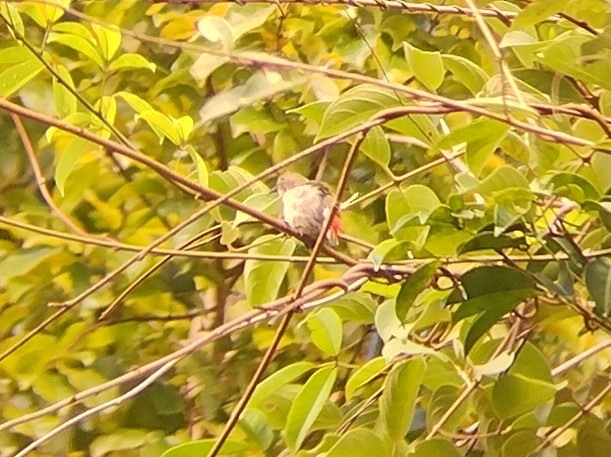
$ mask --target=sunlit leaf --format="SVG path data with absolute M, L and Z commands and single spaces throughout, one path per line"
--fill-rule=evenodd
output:
M 383 389 L 383 393 L 379 401 L 381 415 L 388 433 L 394 441 L 402 440 L 407 433 L 412 423 L 415 408 L 426 365 L 423 358 L 417 357 L 398 364 L 391 370 L 384 383 Z
M 289 265 L 289 261 L 275 261 L 250 259 L 246 261 L 244 269 L 244 278 L 248 304 L 252 307 L 265 304 L 275 299 L 277 296 Z M 292 255 L 296 245 L 295 240 L 288 238 L 283 240 L 271 235 L 266 235 L 257 240 L 257 245 L 248 250 L 249 254 L 256 256 L 257 254 L 287 256 Z
M 287 419 L 285 430 L 285 440 L 289 449 L 295 451 L 300 448 L 310 428 L 320 413 L 331 392 L 337 376 L 337 368 L 332 366 L 326 366 L 316 371 L 307 381 L 297 395 L 291 406 Z
M 439 52 L 434 52 L 424 51 L 413 46 L 408 43 L 404 43 L 404 52 L 411 69 L 418 80 L 431 90 L 436 90 L 442 84 L 445 72 L 442 56 Z
M 382 128 L 377 126 L 369 130 L 364 140 L 361 144 L 361 149 L 364 154 L 385 169 L 390 161 L 390 146 Z
M 359 367 L 348 379 L 346 383 L 345 392 L 347 401 L 350 401 L 358 389 L 366 385 L 381 374 L 386 366 L 386 361 L 381 357 L 377 357 L 372 359 Z
M 431 281 L 434 274 L 440 266 L 440 262 L 436 261 L 432 261 L 420 267 L 405 280 L 397 297 L 395 311 L 397 316 L 401 322 L 405 321 L 407 314 L 415 299 L 425 288 Z
M 597 314 L 606 317 L 611 316 L 611 262 L 605 258 L 591 259 L 587 264 L 584 272 L 586 285 L 589 292 L 594 299 L 595 303 L 595 310 Z
M 40 61 L 36 59 L 29 59 L 15 65 L 11 66 L 0 73 L 0 97 L 9 98 L 24 85 L 37 76 L 44 67 Z
M 331 449 L 326 454 L 327 457 L 343 457 L 347 456 L 354 457 L 384 457 L 389 455 L 387 447 L 383 441 L 371 430 L 363 428 L 356 428 L 349 431 L 339 439 Z
M 191 457 L 200 456 L 210 451 L 216 443 L 217 439 L 206 439 L 204 440 L 195 440 L 177 445 L 165 451 L 160 457 Z M 223 443 L 219 455 L 234 455 L 239 452 L 242 452 L 248 448 L 247 444 L 243 442 L 228 440 Z
M 320 130 L 316 139 L 323 139 L 337 134 L 361 124 L 368 119 L 383 109 L 402 105 L 400 101 L 394 93 L 369 85 L 359 85 L 345 92 L 328 107 L 323 118 Z
M 248 404 L 248 407 L 258 407 L 261 403 L 264 400 L 283 386 L 295 380 L 307 372 L 314 368 L 313 362 L 299 361 L 284 367 L 275 372 L 258 384 Z

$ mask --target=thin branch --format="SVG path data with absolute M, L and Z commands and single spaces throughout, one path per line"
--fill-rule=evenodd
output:
M 471 10 L 476 21 L 488 45 L 499 64 L 502 78 L 506 80 L 510 87 L 516 99 L 522 107 L 527 108 L 527 105 L 508 67 L 507 66 L 500 49 L 494 38 L 488 25 L 485 21 L 480 11 L 473 0 L 465 0 Z M 506 111 L 506 115 L 508 119 L 511 117 L 505 96 L 503 95 L 503 103 Z M 505 90 L 504 84 L 502 84 L 502 93 L 504 94 Z
M 149 251 L 153 255 L 206 259 L 250 260 L 273 261 L 285 261 L 299 263 L 306 263 L 309 257 L 303 256 L 287 256 L 262 254 L 244 253 L 233 251 L 228 252 L 200 251 L 177 249 L 154 248 Z M 102 237 L 97 238 L 89 236 L 84 237 L 65 233 L 41 227 L 36 226 L 2 216 L 0 216 L 0 223 L 7 226 L 40 234 L 53 238 L 62 239 L 68 241 L 79 242 L 88 245 L 94 245 L 108 248 L 114 250 L 120 250 L 134 252 L 141 252 L 146 246 L 133 245 L 119 242 Z M 329 257 L 319 258 L 320 263 L 334 264 L 341 263 L 337 260 Z M 199 246 L 199 244 L 192 247 L 195 248 Z
M 555 131 L 514 119 L 508 120 L 504 116 L 478 106 L 479 99 L 459 101 L 400 84 L 386 81 L 367 76 L 299 62 L 290 61 L 275 56 L 249 52 L 226 52 L 191 43 L 177 42 L 119 28 L 113 25 L 113 29 L 118 30 L 123 34 L 144 41 L 212 55 L 225 57 L 238 64 L 256 67 L 265 67 L 273 69 L 283 68 L 297 70 L 309 73 L 323 74 L 333 78 L 349 80 L 356 82 L 371 84 L 394 91 L 407 94 L 415 100 L 427 100 L 438 103 L 445 107 L 468 112 L 504 122 L 516 128 L 524 130 L 551 141 L 590 147 L 606 153 L 611 153 L 611 149 L 596 144 L 596 143 L 569 135 L 563 132 Z M 99 19 L 65 7 L 61 5 L 52 3 L 70 15 L 106 27 L 111 27 L 107 23 Z
M 23 124 L 18 116 L 11 112 L 10 116 L 14 123 L 22 142 L 34 174 L 35 180 L 40 193 L 47 204 L 51 209 L 69 229 L 78 235 L 85 237 L 90 237 L 90 235 L 75 224 L 56 204 L 49 192 L 46 186 L 46 180 L 43 175 L 31 142 Z
M 552 376 L 558 376 L 563 374 L 572 368 L 578 365 L 589 358 L 593 356 L 601 351 L 611 347 L 611 339 L 606 339 L 608 340 L 602 342 L 597 345 L 592 347 L 587 350 L 568 360 L 555 368 L 551 372 Z
M 43 56 L 19 31 L 9 19 L 0 14 L 0 20 L 10 29 L 16 40 L 22 43 L 30 52 L 46 69 L 58 83 L 65 87 L 81 104 L 85 109 L 91 113 L 122 143 L 128 147 L 134 147 L 123 133 L 114 126 L 111 122 L 107 120 L 99 109 L 97 109 L 86 100 L 81 93 L 73 88 L 52 65 L 47 62 Z M 130 182 L 134 181 L 122 165 L 111 152 L 110 157 L 114 165 L 119 171 L 119 173 L 125 181 Z M 138 197 L 146 207 L 153 207 L 146 195 L 139 194 Z M 166 228 L 171 227 L 166 218 L 157 213 L 157 217 Z
M 341 5 L 357 7 L 365 7 L 385 9 L 397 9 L 409 14 L 433 14 L 437 15 L 442 14 L 459 15 L 469 17 L 473 17 L 473 11 L 467 8 L 451 5 L 448 6 L 429 3 L 415 3 L 398 0 L 327 0 L 323 1 L 311 0 L 287 0 L 282 2 L 286 4 L 308 4 Z M 503 11 L 493 7 L 489 7 L 480 9 L 481 14 L 486 17 L 496 18 L 506 23 L 517 16 L 517 12 Z M 199 4 L 215 3 L 215 0 L 148 0 L 154 3 L 163 3 L 186 4 L 192 3 Z M 239 4 L 260 3 L 260 0 L 234 0 L 235 3 Z M 545 21 L 548 22 L 558 22 L 561 18 L 558 16 L 552 16 Z
M 281 340 L 287 329 L 297 307 L 292 303 L 289 308 L 275 334 L 272 343 L 268 348 L 251 379 L 244 393 L 234 408 L 220 435 L 206 457 L 216 457 L 238 421 L 240 416 L 261 380 L 267 368 L 272 361 Z M 363 131 L 353 144 L 345 160 L 336 191 L 331 207 L 331 211 L 324 224 L 317 238 L 296 290 L 293 295 L 293 300 L 297 301 L 301 297 L 310 275 L 316 263 L 317 257 L 338 209 L 338 205 L 347 182 L 350 170 L 360 147 L 367 133 Z
M 134 397 L 143 391 L 177 364 L 180 359 L 176 359 L 165 364 L 136 386 L 124 394 L 112 400 L 103 403 L 95 407 L 89 409 L 78 415 L 73 417 L 62 424 L 56 427 L 41 437 L 37 439 L 13 456 L 15 457 L 24 457 L 44 443 L 48 441 L 63 431 L 68 429 L 79 422 L 109 408 L 117 406 Z
M 65 400 L 61 401 L 28 415 L 0 424 L 0 432 L 20 424 L 57 411 L 63 408 L 77 403 L 88 397 L 95 395 L 118 385 L 124 384 L 151 372 L 156 372 L 168 363 L 175 363 L 206 345 L 240 329 L 286 314 L 290 309 L 285 305 L 291 301 L 292 297 L 284 297 L 225 324 L 197 338 L 182 348 L 151 363 L 116 378 L 110 381 L 84 391 Z M 311 309 L 325 305 L 350 292 L 357 290 L 369 280 L 364 276 L 348 283 L 345 289 L 316 300 L 315 298 L 325 294 L 330 287 L 335 287 L 335 281 L 320 281 L 316 284 L 307 287 L 302 297 L 292 303 L 293 305 Z M 147 382 L 148 378 L 139 384 Z
M 574 415 L 571 419 L 567 421 L 546 436 L 543 441 L 532 453 L 536 454 L 550 445 L 560 436 L 571 427 L 580 419 L 606 397 L 611 391 L 611 381 L 609 381 L 606 386 L 585 405 L 581 407 L 580 411 Z

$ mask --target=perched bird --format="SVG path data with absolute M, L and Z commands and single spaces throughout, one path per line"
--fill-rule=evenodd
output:
M 288 172 L 279 176 L 277 183 L 277 190 L 281 198 L 282 206 L 282 219 L 293 229 L 305 238 L 310 244 L 314 243 L 332 211 L 333 199 L 328 187 L 324 183 L 310 180 L 300 174 Z M 340 214 L 336 210 L 334 216 L 327 232 L 327 239 L 332 246 L 337 245 L 341 226 Z

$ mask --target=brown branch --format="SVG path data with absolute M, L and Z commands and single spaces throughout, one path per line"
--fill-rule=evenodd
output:
M 146 247 L 123 243 L 102 237 L 83 237 L 36 226 L 2 216 L 0 216 L 0 223 L 7 226 L 29 231 L 51 237 L 71 241 L 78 242 L 89 245 L 94 245 L 115 250 L 120 250 L 134 252 L 140 252 Z M 242 253 L 233 251 L 229 252 L 199 251 L 172 249 L 153 248 L 149 252 L 154 255 L 203 259 L 261 260 L 264 261 L 286 261 L 300 263 L 306 263 L 309 257 L 301 256 L 285 256 L 247 253 Z M 337 260 L 332 258 L 327 257 L 318 259 L 322 263 L 333 264 L 342 263 Z M 197 248 L 199 244 L 192 247 Z
M 287 0 L 282 2 L 285 4 L 302 4 L 341 5 L 357 7 L 365 7 L 385 9 L 397 9 L 409 14 L 432 14 L 437 15 L 442 14 L 459 15 L 469 17 L 473 17 L 473 12 L 468 8 L 457 6 L 438 5 L 430 3 L 415 3 L 399 0 L 318 0 Z M 486 17 L 497 18 L 507 24 L 515 17 L 519 13 L 499 10 L 493 7 L 480 9 L 482 15 Z M 154 3 L 191 4 L 202 4 L 215 3 L 215 0 L 148 0 Z M 240 4 L 261 3 L 261 0 L 234 0 L 234 3 Z M 545 22 L 556 22 L 560 20 L 560 16 L 552 16 Z
M 121 131 L 116 128 L 112 123 L 107 120 L 99 109 L 97 109 L 86 100 L 81 93 L 73 88 L 52 65 L 47 62 L 43 56 L 19 31 L 12 22 L 0 14 L 0 20 L 10 29 L 16 40 L 22 43 L 30 52 L 46 69 L 58 83 L 65 87 L 81 104 L 88 111 L 94 115 L 120 142 L 129 147 L 133 148 L 133 146 Z M 123 165 L 119 162 L 115 156 L 111 153 L 110 158 L 122 177 L 127 182 L 133 182 L 133 180 Z M 149 199 L 144 195 L 139 194 L 138 197 L 146 207 L 154 207 Z M 157 213 L 157 217 L 166 228 L 171 227 L 166 218 Z
M 266 67 L 272 69 L 284 68 L 297 70 L 309 73 L 323 74 L 329 77 L 374 85 L 394 91 L 407 94 L 415 100 L 428 100 L 458 111 L 464 111 L 505 122 L 518 129 L 524 130 L 551 141 L 580 146 L 587 146 L 606 153 L 611 153 L 611 149 L 597 145 L 593 142 L 572 136 L 563 132 L 555 131 L 513 119 L 508 121 L 504 116 L 478 106 L 479 99 L 460 101 L 419 90 L 405 85 L 380 80 L 373 77 L 297 62 L 289 61 L 275 56 L 249 52 L 230 53 L 191 43 L 177 42 L 119 28 L 122 34 L 144 41 L 227 58 L 237 64 L 255 67 Z M 70 15 L 106 27 L 110 26 L 102 20 L 62 6 L 56 5 Z
M 184 347 L 166 356 L 107 382 L 81 392 L 80 393 L 35 412 L 0 424 L 0 432 L 18 425 L 57 411 L 80 402 L 84 399 L 125 383 L 161 369 L 166 364 L 177 362 L 206 345 L 240 329 L 286 314 L 292 306 L 301 306 L 307 304 L 312 308 L 322 306 L 350 292 L 357 290 L 368 281 L 367 275 L 363 276 L 347 283 L 347 288 L 314 301 L 318 297 L 325 295 L 330 288 L 336 287 L 336 281 L 321 281 L 306 288 L 302 297 L 294 301 L 290 308 L 286 305 L 293 300 L 291 296 L 278 299 L 245 315 L 224 324 L 192 341 Z M 352 277 L 352 273 L 348 270 L 345 275 Z M 148 381 L 145 379 L 141 384 Z
M 535 455 L 550 445 L 561 435 L 576 423 L 580 419 L 606 397 L 611 391 L 611 381 L 608 381 L 607 385 L 586 404 L 582 406 L 579 412 L 574 415 L 571 419 L 555 429 L 545 437 L 543 441 L 533 452 Z
M 79 227 L 58 207 L 49 192 L 46 186 L 46 180 L 43 175 L 31 142 L 24 126 L 19 117 L 13 113 L 9 113 L 14 123 L 23 145 L 34 174 L 35 180 L 41 196 L 52 210 L 68 228 L 78 235 L 85 237 L 92 236 Z
M 294 314 L 298 307 L 293 302 L 283 318 L 274 336 L 272 343 L 268 348 L 251 379 L 244 393 L 234 408 L 220 435 L 206 457 L 216 457 L 237 423 L 241 414 L 244 410 L 272 360 Z M 303 272 L 298 286 L 293 295 L 295 302 L 301 297 L 307 282 L 308 278 L 316 263 L 318 254 L 323 244 L 329 229 L 338 209 L 338 204 L 347 182 L 349 173 L 356 156 L 357 152 L 365 138 L 367 132 L 363 132 L 353 144 L 345 160 L 331 208 L 331 212 L 327 218 L 318 236 Z

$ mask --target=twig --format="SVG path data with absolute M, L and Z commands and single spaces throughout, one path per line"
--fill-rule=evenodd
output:
M 605 398 L 605 396 L 611 392 L 611 380 L 604 388 L 585 405 L 581 407 L 580 411 L 567 421 L 546 436 L 543 441 L 532 453 L 536 454 L 552 444 L 554 441 L 594 407 Z
M 42 173 L 31 142 L 27 133 L 19 117 L 11 111 L 10 116 L 14 123 L 21 139 L 29 161 L 32 168 L 37 185 L 41 195 L 47 204 L 70 230 L 79 235 L 86 237 L 90 237 L 90 235 L 75 224 L 55 203 L 46 186 L 46 180 Z

